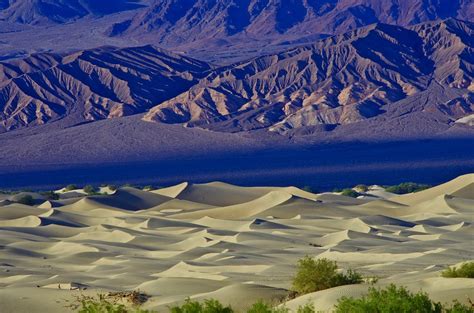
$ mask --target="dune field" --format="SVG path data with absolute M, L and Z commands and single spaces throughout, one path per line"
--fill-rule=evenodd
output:
M 406 286 L 413 291 L 424 290 L 433 300 L 445 303 L 456 299 L 463 303 L 474 298 L 474 278 L 443 278 L 439 273 L 447 267 L 474 259 L 474 173 L 414 194 L 396 195 L 375 187 L 359 198 L 352 198 L 333 193 L 313 194 L 294 187 L 239 187 L 222 183 L 194 184 L 185 183 L 167 188 L 148 191 L 127 187 L 112 191 L 107 195 L 85 196 L 78 192 L 64 193 L 60 200 L 39 201 L 34 207 L 17 203 L 9 195 L 0 195 L 0 312 L 69 312 L 68 301 L 81 294 L 92 295 L 102 292 L 139 290 L 151 296 L 142 308 L 167 312 L 168 307 L 189 297 L 196 300 L 214 298 L 242 311 L 259 298 L 275 304 L 285 302 L 290 309 L 312 302 L 317 310 L 330 311 L 341 296 L 359 296 L 368 290 L 369 284 L 341 286 L 291 299 L 287 299 L 297 260 L 306 256 L 336 260 L 342 269 L 354 268 L 366 277 L 380 277 L 376 285 L 383 286 L 393 283 Z

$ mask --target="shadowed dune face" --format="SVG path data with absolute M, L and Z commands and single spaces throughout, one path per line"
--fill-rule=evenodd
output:
M 450 302 L 453 298 L 464 302 L 466 293 L 474 287 L 469 279 L 440 279 L 440 271 L 446 266 L 473 259 L 472 242 L 472 220 L 474 212 L 474 175 L 470 174 L 433 188 L 414 194 L 397 196 L 374 189 L 376 193 L 387 198 L 373 198 L 354 199 L 335 194 L 313 194 L 294 187 L 265 187 L 245 188 L 222 183 L 196 184 L 185 183 L 167 188 L 147 191 L 126 187 L 106 196 L 80 197 L 51 201 L 36 208 L 5 201 L 0 208 L 0 242 L 4 248 L 0 252 L 0 301 L 5 309 L 15 308 L 15 312 L 63 312 L 64 308 L 58 301 L 83 292 L 91 295 L 99 290 L 122 290 L 139 289 L 153 296 L 145 303 L 145 308 L 164 310 L 169 305 L 188 297 L 199 299 L 214 298 L 242 310 L 257 299 L 276 301 L 286 296 L 297 260 L 306 255 L 335 259 L 344 267 L 356 268 L 365 275 L 381 277 L 379 284 L 398 283 L 417 291 L 421 286 L 435 301 Z M 367 289 L 367 285 L 339 287 L 291 300 L 287 305 L 294 310 L 300 304 L 315 302 L 317 310 L 329 310 L 343 295 L 359 295 Z M 29 297 L 19 297 L 26 292 Z

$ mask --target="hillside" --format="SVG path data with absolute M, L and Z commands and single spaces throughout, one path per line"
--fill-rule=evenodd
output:
M 137 9 L 144 6 L 140 4 L 140 0 L 103 0 L 99 1 L 89 0 L 56 0 L 52 1 L 30 0 L 0 0 L 0 21 L 5 21 L 24 24 L 66 23 L 88 16 L 93 16 L 97 17 L 124 11 Z
M 192 0 L 112 0 L 102 1 L 80 0 L 12 0 L 6 1 L 0 0 L 0 60 L 25 57 L 32 53 L 47 52 L 68 52 L 93 48 L 105 45 L 125 47 L 151 44 L 170 50 L 185 53 L 192 57 L 221 65 L 228 64 L 265 54 L 273 54 L 299 45 L 311 43 L 334 34 L 339 34 L 375 23 L 383 23 L 402 26 L 408 26 L 426 22 L 454 18 L 474 22 L 474 4 L 468 0 L 311 0 Z
M 356 133 L 375 126 L 381 131 L 391 129 L 386 135 L 390 137 L 406 131 L 409 136 L 445 131 L 457 121 L 472 114 L 474 109 L 473 60 L 474 24 L 453 19 L 440 22 L 429 22 L 406 28 L 385 24 L 376 24 L 275 54 L 266 55 L 218 68 L 200 61 L 151 46 L 128 48 L 105 47 L 64 54 L 50 53 L 33 54 L 26 58 L 0 62 L 0 124 L 3 131 L 68 119 L 68 125 L 146 112 L 144 120 L 168 124 L 172 123 L 224 132 L 236 132 L 263 129 L 279 133 L 300 134 L 319 133 L 355 125 Z
M 194 1 L 172 0 L 155 0 L 148 8 L 138 11 L 133 18 L 114 24 L 109 30 L 110 36 L 122 36 L 138 39 L 153 40 L 160 44 L 176 47 L 183 50 L 189 50 L 202 55 L 207 51 L 225 58 L 227 54 L 238 54 L 238 51 L 231 52 L 233 46 L 235 50 L 246 50 L 250 55 L 252 49 L 266 51 L 270 50 L 266 45 L 286 45 L 311 41 L 326 34 L 338 34 L 374 23 L 385 23 L 404 26 L 449 18 L 456 18 L 473 21 L 474 17 L 474 6 L 471 1 L 464 0 L 420 1 L 366 0 L 293 0 L 289 1 L 247 0 L 243 1 L 225 0 L 214 1 L 202 0 Z M 227 53 L 221 53 L 218 49 L 224 49 Z M 210 47 L 218 50 L 213 51 Z
M 215 70 L 188 91 L 155 107 L 145 116 L 145 120 L 168 123 L 181 123 L 215 130 L 232 132 L 265 128 L 273 131 L 284 132 L 297 128 L 322 125 L 324 130 L 331 130 L 339 126 L 358 122 L 382 115 L 388 120 L 396 117 L 404 103 L 410 103 L 410 110 L 404 114 L 420 112 L 436 116 L 448 124 L 473 112 L 474 108 L 474 63 L 474 23 L 450 19 L 442 22 L 431 22 L 407 28 L 384 24 L 376 24 L 277 54 L 263 56 Z M 424 94 L 428 95 L 430 101 L 424 101 Z
M 204 76 L 209 67 L 206 63 L 178 55 L 150 46 L 132 48 L 117 48 L 107 47 L 81 51 L 72 54 L 62 55 L 50 53 L 33 55 L 25 59 L 0 63 L 0 132 L 24 126 L 41 124 L 68 117 L 75 123 L 134 114 L 146 111 L 153 105 L 168 99 L 185 91 Z

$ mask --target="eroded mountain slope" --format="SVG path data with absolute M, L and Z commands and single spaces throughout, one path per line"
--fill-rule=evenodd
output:
M 120 49 L 108 47 L 82 51 L 62 56 L 54 54 L 38 54 L 25 59 L 0 64 L 0 129 L 9 130 L 28 125 L 43 124 L 50 121 L 69 116 L 80 122 L 127 115 L 143 112 L 154 104 L 168 99 L 186 90 L 204 76 L 209 67 L 206 63 L 178 55 L 150 46 Z
M 263 56 L 216 70 L 188 91 L 155 107 L 145 116 L 145 120 L 169 123 L 181 123 L 224 131 L 237 131 L 264 128 L 281 131 L 312 125 L 326 125 L 328 129 L 341 125 L 353 123 L 384 114 L 386 105 L 414 97 L 421 92 L 433 90 L 437 93 L 430 98 L 435 100 L 430 103 L 417 102 L 417 106 L 422 110 L 429 104 L 429 111 L 457 119 L 469 114 L 474 110 L 473 94 L 474 58 L 474 24 L 451 19 L 441 22 L 431 22 L 408 28 L 383 24 L 377 24 L 317 42 L 313 45 L 300 47 L 277 54 Z M 444 89 L 454 89 L 452 93 L 439 92 Z M 446 99 L 446 94 L 453 95 Z

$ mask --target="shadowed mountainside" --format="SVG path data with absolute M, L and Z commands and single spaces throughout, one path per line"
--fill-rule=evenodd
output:
M 88 16 L 101 16 L 129 10 L 135 10 L 144 6 L 139 4 L 140 0 L 103 0 L 99 1 L 91 0 L 45 0 L 0 0 L 0 21 L 5 21 L 24 24 L 58 23 L 63 23 L 70 22 Z
M 272 42 L 305 41 L 319 34 L 336 34 L 374 23 L 386 23 L 404 26 L 430 21 L 455 17 L 466 20 L 473 20 L 474 6 L 470 1 L 463 0 L 457 1 L 447 0 L 431 1 L 355 0 L 323 0 L 319 1 L 309 0 L 245 0 L 241 1 L 227 0 L 212 1 L 206 0 L 191 1 L 187 0 L 155 0 L 147 9 L 139 11 L 134 18 L 116 24 L 108 30 L 111 36 L 125 35 L 139 38 L 148 34 L 167 46 L 181 46 L 204 50 L 210 45 L 220 46 L 237 45 L 244 38 L 247 45 L 253 42 L 265 41 Z
M 331 35 L 342 33 L 375 23 L 384 23 L 405 26 L 431 21 L 453 18 L 474 22 L 474 4 L 468 0 L 286 0 L 110 0 L 103 1 L 79 0 L 0 0 L 0 60 L 23 57 L 32 53 L 45 52 L 65 52 L 88 49 L 106 45 L 125 47 L 151 44 L 175 51 L 184 52 L 195 58 L 223 65 L 270 53 L 275 53 L 303 44 L 308 44 Z
M 120 49 L 108 47 L 82 51 L 64 56 L 50 53 L 33 55 L 23 60 L 16 60 L 0 64 L 0 128 L 11 130 L 22 126 L 42 124 L 69 116 L 77 123 L 144 112 L 153 105 L 185 91 L 207 72 L 210 68 L 206 63 L 178 55 L 150 46 Z
M 169 123 L 185 123 L 214 130 L 232 132 L 265 128 L 281 132 L 309 126 L 320 126 L 329 131 L 338 126 L 354 123 L 384 114 L 389 119 L 399 115 L 399 109 L 409 103 L 411 108 L 405 115 L 418 111 L 437 116 L 445 123 L 452 123 L 456 120 L 472 113 L 474 109 L 474 49 L 474 23 L 450 19 L 442 22 L 432 22 L 405 28 L 383 24 L 377 24 L 319 41 L 312 45 L 297 48 L 273 55 L 267 55 L 215 70 L 188 91 L 155 107 L 145 116 L 145 120 Z M 385 107 L 389 104 L 394 104 L 391 111 Z M 426 93 L 431 101 L 424 101 Z

